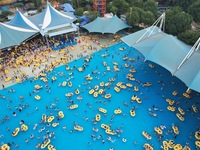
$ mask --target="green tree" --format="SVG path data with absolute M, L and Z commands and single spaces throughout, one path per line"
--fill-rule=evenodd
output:
M 129 8 L 129 4 L 124 0 L 113 0 L 113 4 L 117 9 L 117 15 L 119 15 L 123 14 L 127 12 L 127 8 Z
M 199 0 L 195 2 L 190 5 L 188 9 L 188 13 L 191 15 L 192 15 L 194 21 L 196 22 L 200 22 L 200 0 Z
M 107 12 L 113 12 L 111 13 L 116 14 L 118 10 L 118 8 L 112 4 L 114 3 L 112 2 L 110 2 L 107 6 Z
M 194 45 L 196 41 L 197 41 L 200 36 L 200 28 L 196 30 L 190 30 L 182 33 L 178 35 L 178 37 L 179 39 L 187 44 L 192 45 Z
M 86 15 L 89 20 L 92 21 L 96 19 L 96 18 L 100 16 L 100 13 L 97 11 L 94 12 L 94 11 L 89 10 L 89 14 Z
M 155 21 L 155 19 L 154 14 L 150 11 L 146 11 L 144 15 L 145 16 L 144 19 L 143 23 L 148 26 L 152 25 Z
M 84 9 L 85 8 L 81 7 L 79 8 L 78 8 L 75 10 L 75 14 L 79 16 L 82 16 L 84 11 Z
M 135 12 L 136 10 L 139 15 L 139 23 L 138 21 L 139 24 L 144 23 L 146 18 L 144 17 L 146 17 L 145 12 L 142 8 L 135 7 L 135 10 L 133 8 L 133 12 L 134 10 Z
M 145 2 L 144 3 L 143 9 L 146 11 L 149 11 L 153 13 L 154 17 L 157 17 L 158 6 L 156 2 L 154 1 L 156 0 L 149 0 Z
M 166 32 L 173 35 L 178 35 L 180 33 L 185 32 L 185 31 L 190 29 L 191 27 L 192 19 L 191 15 L 188 14 L 182 11 L 183 10 L 179 7 L 173 7 L 171 10 L 167 10 L 166 13 Z
M 140 19 L 139 16 L 138 11 L 136 11 L 136 8 L 132 8 L 134 7 L 130 8 L 130 12 L 128 14 L 126 18 L 127 22 L 128 25 L 133 26 L 139 25 L 138 24 Z
M 131 5 L 135 7 L 143 8 L 144 4 L 143 0 L 132 0 Z
M 8 20 L 8 16 L 14 14 L 10 11 L 3 11 L 0 15 L 0 22 L 3 22 Z
M 198 0 L 176 0 L 176 3 L 175 4 L 180 7 L 181 7 L 186 13 L 190 5 L 191 4 L 197 1 Z
M 12 5 L 15 7 L 19 7 L 20 8 L 24 7 L 24 4 L 21 2 L 19 2 Z

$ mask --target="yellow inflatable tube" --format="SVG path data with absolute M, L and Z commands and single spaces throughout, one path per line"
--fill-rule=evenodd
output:
M 12 136 L 17 136 L 20 130 L 20 128 L 18 127 L 12 132 Z
M 41 149 L 43 149 L 47 147 L 50 143 L 51 140 L 49 139 L 45 140 L 41 145 Z

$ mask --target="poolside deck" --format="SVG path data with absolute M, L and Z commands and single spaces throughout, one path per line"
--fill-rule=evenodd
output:
M 114 40 L 113 39 L 114 35 L 90 35 L 86 36 L 80 36 L 79 38 L 81 42 L 82 43 L 78 43 L 75 45 L 67 47 L 61 50 L 53 50 L 44 55 L 47 55 L 45 56 L 42 54 L 46 52 L 35 51 L 31 54 L 27 54 L 22 58 L 29 59 L 35 55 L 37 55 L 39 60 L 42 62 L 38 63 L 33 63 L 29 66 L 31 67 L 20 65 L 19 65 L 14 68 L 9 66 L 5 69 L 9 71 L 6 74 L 5 72 L 0 70 L 0 76 L 1 76 L 0 80 L 1 82 L 0 89 L 5 88 L 17 83 L 15 79 L 17 77 L 19 77 L 19 74 L 24 74 L 28 76 L 29 77 L 33 77 L 38 75 L 41 71 L 45 69 L 45 65 L 46 66 L 50 65 L 53 62 L 57 61 L 57 62 L 67 55 L 68 59 L 69 62 L 88 55 L 101 49 L 107 46 L 109 46 L 119 42 L 121 40 L 118 38 Z M 11 78 L 10 81 L 6 81 L 6 77 Z M 89 45 L 93 47 L 93 49 L 90 49 Z M 43 61 L 46 57 L 48 61 Z M 61 66 L 64 63 L 60 63 Z M 95 37 L 96 41 L 93 40 Z

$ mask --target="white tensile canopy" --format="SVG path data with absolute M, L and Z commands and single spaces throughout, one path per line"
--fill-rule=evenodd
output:
M 129 46 L 133 47 L 144 55 L 146 59 L 156 63 L 160 65 L 168 70 L 174 75 L 178 77 L 180 79 L 190 88 L 196 91 L 200 92 L 200 50 L 200 40 L 199 38 L 193 47 L 186 44 L 178 39 L 178 38 L 171 35 L 165 33 L 161 31 L 158 27 L 153 26 L 146 29 L 144 29 L 124 37 L 120 39 L 129 45 Z

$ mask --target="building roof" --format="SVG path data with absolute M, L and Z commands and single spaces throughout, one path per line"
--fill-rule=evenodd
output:
M 0 48 L 1 50 L 5 48 L 21 44 L 22 42 L 26 40 L 30 37 L 36 34 L 39 31 L 27 29 L 13 26 L 7 24 L 1 23 L 0 24 Z
M 97 18 L 93 21 L 83 26 L 82 27 L 86 29 L 90 32 L 96 32 L 104 34 L 105 33 L 110 33 L 114 34 L 120 30 L 125 29 L 123 28 L 127 28 L 131 27 L 129 26 L 124 22 L 121 20 L 120 20 L 116 15 L 111 18 L 101 18 L 99 17 Z

